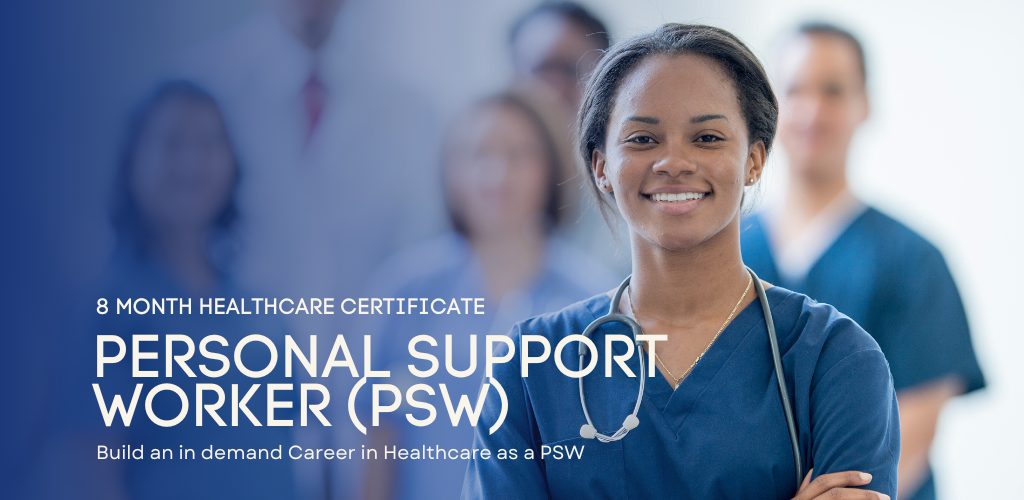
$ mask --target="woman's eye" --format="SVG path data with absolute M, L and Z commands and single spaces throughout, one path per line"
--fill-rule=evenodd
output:
M 824 91 L 825 95 L 829 97 L 835 97 L 843 95 L 843 89 L 841 85 L 832 83 L 825 86 Z
M 718 136 L 711 134 L 705 134 L 697 137 L 697 142 L 704 143 L 711 143 L 718 142 L 724 140 L 724 139 Z
M 655 142 L 652 136 L 641 135 L 637 136 L 630 137 L 627 141 L 632 143 L 645 145 L 648 144 L 652 144 Z

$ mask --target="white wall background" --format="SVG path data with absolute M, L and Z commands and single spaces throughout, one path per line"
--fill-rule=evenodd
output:
M 955 401 L 945 413 L 934 455 L 944 498 L 1006 498 L 1021 492 L 1016 483 L 1024 442 L 1024 393 L 1020 384 L 1024 383 L 1024 336 L 1018 314 L 1024 270 L 1017 262 L 1024 244 L 1024 202 L 1019 192 L 1024 176 L 1024 96 L 1024 29 L 1024 4 L 986 0 L 965 1 L 797 0 L 695 2 L 690 0 L 594 0 L 588 3 L 608 22 L 616 40 L 670 21 L 716 24 L 741 36 L 771 67 L 773 42 L 786 28 L 807 17 L 824 18 L 848 26 L 863 38 L 869 55 L 873 115 L 856 143 L 851 170 L 857 193 L 923 232 L 943 249 L 961 288 L 975 334 L 976 347 L 990 384 L 982 393 Z M 368 19 L 389 19 L 374 36 L 387 41 L 376 47 L 387 60 L 397 61 L 395 70 L 420 83 L 439 108 L 449 112 L 479 93 L 498 87 L 509 76 L 504 40 L 510 20 L 533 2 L 524 0 L 485 2 L 474 0 L 423 2 L 397 0 L 351 0 L 350 13 Z M 166 3 L 161 9 L 138 13 L 140 34 L 150 27 L 164 27 L 166 45 L 186 47 L 235 23 L 259 5 L 237 1 L 212 4 L 195 1 Z M 772 197 L 784 180 L 784 158 L 776 154 L 767 178 L 766 197 Z M 117 131 L 122 109 L 99 117 L 97 130 Z M 122 81 L 127 96 L 157 68 L 139 66 L 139 81 Z M 115 144 L 114 137 L 95 137 L 95 144 Z M 112 52 L 131 50 L 111 46 Z

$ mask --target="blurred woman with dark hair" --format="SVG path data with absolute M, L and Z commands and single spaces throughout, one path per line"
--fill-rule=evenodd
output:
M 452 232 L 404 252 L 384 267 L 382 296 L 435 297 L 484 297 L 486 314 L 479 316 L 393 316 L 378 331 L 387 351 L 381 365 L 398 367 L 392 373 L 406 373 L 408 339 L 417 334 L 454 334 L 453 366 L 467 367 L 470 357 L 468 334 L 505 333 L 515 318 L 562 306 L 610 285 L 613 281 L 600 265 L 561 240 L 557 233 L 564 219 L 563 200 L 569 173 L 567 138 L 558 137 L 558 117 L 548 117 L 538 95 L 524 89 L 499 93 L 477 101 L 448 128 L 443 151 L 442 179 Z M 454 498 L 459 495 L 466 460 L 379 462 L 370 480 L 374 497 L 422 498 L 425 490 L 434 498 Z M 465 418 L 455 427 L 443 411 L 432 425 L 416 428 L 403 419 L 389 420 L 373 439 L 378 445 L 465 447 L 472 443 L 472 429 Z M 445 383 L 455 399 L 464 394 L 476 402 L 480 382 L 476 377 L 458 378 L 438 374 L 429 383 Z
M 229 244 L 237 217 L 235 194 L 239 179 L 238 159 L 217 103 L 204 89 L 187 81 L 177 80 L 163 83 L 141 104 L 132 117 L 116 175 L 112 220 L 116 231 L 118 256 L 129 261 L 146 262 L 161 267 L 184 288 L 193 292 L 211 291 L 227 272 Z
M 187 81 L 169 81 L 158 86 L 141 104 L 131 119 L 115 180 L 113 220 L 117 238 L 116 249 L 94 297 L 241 297 L 231 278 L 231 234 L 237 218 L 234 199 L 240 175 L 238 161 L 217 102 L 205 90 Z M 271 448 L 292 440 L 287 427 L 258 427 L 243 417 L 236 426 L 222 426 L 207 414 L 202 426 L 197 425 L 194 408 L 183 422 L 167 428 L 150 421 L 139 404 L 129 426 L 117 418 L 106 428 L 91 384 L 98 384 L 107 402 L 116 395 L 131 401 L 135 384 L 142 383 L 146 392 L 154 379 L 133 377 L 131 362 L 107 366 L 102 378 L 96 377 L 96 334 L 184 334 L 196 339 L 216 332 L 232 342 L 249 333 L 284 334 L 277 321 L 234 316 L 200 315 L 193 310 L 193 314 L 105 315 L 84 323 L 89 330 L 74 338 L 82 343 L 66 350 L 68 358 L 59 369 L 70 383 L 60 399 L 65 408 L 57 423 L 65 442 L 57 446 L 71 452 L 51 455 L 51 460 L 68 461 L 48 468 L 68 472 L 67 480 L 46 484 L 58 498 L 291 498 L 296 492 L 289 463 L 271 460 L 246 461 L 189 459 L 151 460 L 147 451 L 158 448 L 193 448 L 198 455 L 204 448 Z M 187 393 L 194 393 L 196 384 L 213 383 L 229 389 L 234 382 L 246 388 L 252 381 L 233 370 L 215 380 L 200 373 L 191 378 L 180 371 L 157 380 L 177 385 Z M 147 454 L 144 460 L 97 460 L 98 444 L 115 449 L 124 444 L 144 448 Z M 165 418 L 178 414 L 183 404 L 173 394 L 161 393 L 152 400 L 152 414 Z M 243 357 L 246 366 L 266 366 L 269 354 L 248 350 Z M 266 415 L 266 398 L 253 397 L 247 405 L 253 415 Z M 278 372 L 258 382 L 285 382 Z M 225 419 L 227 404 L 219 412 Z

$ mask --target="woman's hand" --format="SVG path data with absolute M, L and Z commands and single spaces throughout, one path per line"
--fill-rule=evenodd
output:
M 813 468 L 806 476 L 794 500 L 835 499 L 855 499 L 890 500 L 889 496 L 884 494 L 865 489 L 851 488 L 851 486 L 861 486 L 871 482 L 871 474 L 855 471 L 847 471 L 821 475 L 813 481 L 809 481 L 813 472 Z

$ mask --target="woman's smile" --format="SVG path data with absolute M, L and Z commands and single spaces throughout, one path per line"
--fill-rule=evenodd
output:
M 665 214 L 678 216 L 688 214 L 705 204 L 713 193 L 709 190 L 680 186 L 664 186 L 640 193 L 642 197 L 652 204 L 656 209 Z

